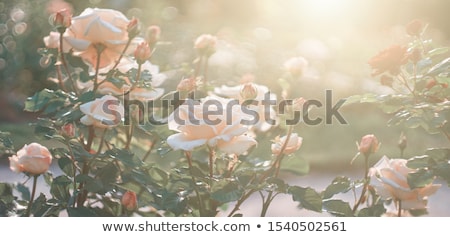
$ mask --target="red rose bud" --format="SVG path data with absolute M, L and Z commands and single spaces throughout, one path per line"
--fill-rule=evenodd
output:
M 62 131 L 62 135 L 68 137 L 74 137 L 75 135 L 75 127 L 72 123 L 68 123 L 68 124 L 63 125 L 61 129 Z
M 369 154 L 374 153 L 378 150 L 379 146 L 379 143 L 377 139 L 373 134 L 371 134 L 363 136 L 359 145 L 359 152 L 363 154 L 367 157 Z
M 417 19 L 415 19 L 406 25 L 406 31 L 409 35 L 414 36 L 419 36 L 423 33 L 424 27 L 425 26 L 423 22 Z
M 131 191 L 128 191 L 123 194 L 121 201 L 122 206 L 126 208 L 128 211 L 132 211 L 136 209 L 137 207 L 138 202 L 136 193 Z
M 409 59 L 414 63 L 415 63 L 419 62 L 422 58 L 422 53 L 420 49 L 416 48 L 411 52 L 409 54 Z
M 56 13 L 53 20 L 53 25 L 57 28 L 64 28 L 64 29 L 70 26 L 71 24 L 72 17 L 71 12 L 67 9 L 63 9 L 57 12 Z
M 197 83 L 195 78 L 191 77 L 192 78 L 186 78 L 181 80 L 180 82 L 177 86 L 177 91 L 182 91 L 189 92 L 195 90 Z
M 127 26 L 127 30 L 129 38 L 131 39 L 137 36 L 140 32 L 139 26 L 137 18 L 133 17 L 130 21 L 128 25 Z
M 149 45 L 155 45 L 156 43 L 159 39 L 161 34 L 161 30 L 159 26 L 154 25 L 147 27 L 146 40 Z
M 242 88 L 240 92 L 240 96 L 243 101 L 250 100 L 252 100 L 256 98 L 258 94 L 257 88 L 251 83 L 246 83 Z
M 141 42 L 137 47 L 134 53 L 135 59 L 136 59 L 138 64 L 143 64 L 146 60 L 150 58 L 152 52 L 147 42 Z

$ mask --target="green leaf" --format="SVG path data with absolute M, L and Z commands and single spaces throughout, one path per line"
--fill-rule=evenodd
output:
M 97 180 L 87 175 L 81 174 L 79 175 L 77 175 L 75 179 L 77 183 L 80 183 L 85 182 L 85 186 L 84 187 L 87 191 L 95 193 L 99 193 L 103 190 L 103 186 L 101 181 L 99 180 Z
M 440 164 L 440 165 L 434 168 L 433 173 L 437 176 L 438 176 L 446 181 L 449 187 L 450 187 L 450 164 L 446 163 L 442 164 Z
M 294 201 L 300 202 L 301 206 L 306 209 L 318 212 L 322 212 L 322 200 L 321 195 L 317 193 L 314 189 L 308 187 L 306 188 L 301 187 L 297 186 L 291 186 L 288 191 L 292 196 Z
M 25 200 L 30 200 L 30 192 L 29 188 L 24 185 L 21 183 L 17 183 L 16 188 L 21 194 L 22 199 Z
M 383 202 L 378 202 L 378 203 L 372 206 L 365 208 L 362 209 L 358 212 L 358 216 L 361 217 L 379 217 L 385 213 L 386 211 Z
M 0 183 L 0 201 L 4 202 L 6 204 L 11 203 L 14 199 L 12 186 L 10 184 L 6 183 Z
M 344 193 L 350 190 L 351 188 L 351 182 L 349 178 L 344 176 L 340 176 L 342 177 L 336 177 L 328 187 L 323 191 L 322 196 L 323 194 L 323 199 L 328 199 L 335 195 L 336 194 L 340 193 Z
M 54 90 L 45 89 L 41 91 L 36 93 L 31 97 L 27 98 L 26 103 L 25 101 L 25 106 L 24 110 L 28 112 L 37 112 L 44 108 L 51 99 L 55 97 Z
M 428 213 L 427 209 L 410 209 L 409 212 L 412 216 L 416 217 L 421 216 L 429 214 Z
M 161 196 L 161 205 L 163 209 L 168 210 L 172 212 L 176 215 L 178 216 L 184 212 L 186 207 L 186 198 L 176 193 L 164 191 Z
M 427 154 L 422 156 L 416 156 L 409 159 L 408 160 L 407 166 L 410 168 L 415 169 L 423 168 L 428 167 L 428 166 L 430 163 L 430 159 Z
M 63 175 L 62 175 L 55 178 L 54 179 L 51 186 L 50 191 L 50 192 L 53 196 L 55 198 L 59 200 L 65 201 L 69 199 L 70 198 L 69 189 L 70 184 L 72 184 L 72 181 L 67 176 Z
M 292 156 L 286 157 L 281 164 L 280 170 L 285 171 L 286 171 L 294 174 L 299 176 L 308 174 L 310 169 L 309 163 L 304 159 L 300 157 L 294 155 Z
M 436 48 L 431 50 L 427 52 L 427 57 L 431 57 L 437 55 L 443 54 L 449 51 L 450 47 L 443 47 L 439 48 Z
M 74 167 L 72 161 L 69 157 L 60 157 L 62 158 L 58 159 L 58 164 L 62 171 L 67 175 L 71 177 L 73 177 L 75 174 Z
M 41 193 L 34 201 L 31 208 L 31 214 L 32 212 L 33 216 L 38 217 L 43 216 L 43 215 L 50 207 L 51 206 L 47 205 L 47 200 L 44 194 Z
M 169 177 L 167 173 L 163 170 L 159 168 L 155 167 L 153 167 L 148 170 L 148 173 L 153 180 L 158 183 L 162 185 L 167 185 L 167 184 L 169 181 Z
M 413 173 L 409 173 L 407 177 L 408 185 L 409 185 L 411 189 L 420 188 L 424 187 L 429 184 L 434 180 L 434 176 L 432 172 L 429 171 L 424 169 L 421 169 Z
M 426 74 L 426 76 L 435 76 L 443 72 L 445 72 L 449 70 L 450 66 L 450 58 L 446 58 L 431 68 L 429 70 Z
M 347 217 L 353 216 L 352 208 L 350 206 L 348 202 L 345 202 L 341 200 L 328 200 L 323 202 L 323 208 L 328 212 L 331 214 L 336 216 Z
M 69 207 L 67 210 L 69 217 L 96 217 L 98 216 L 96 212 L 91 208 L 83 207 L 79 207 L 75 208 Z
M 429 149 L 424 153 L 427 155 L 431 158 L 437 162 L 445 162 L 450 160 L 450 149 L 432 148 L 433 149 Z
M 235 183 L 228 183 L 222 188 L 216 191 L 211 194 L 211 198 L 221 203 L 226 203 L 234 201 L 237 201 L 243 194 L 243 190 L 239 189 L 238 185 Z
M 268 185 L 269 184 L 271 184 L 275 186 L 275 191 L 279 193 L 286 193 L 287 191 L 288 186 L 284 181 L 284 180 L 278 178 L 272 177 L 267 180 Z

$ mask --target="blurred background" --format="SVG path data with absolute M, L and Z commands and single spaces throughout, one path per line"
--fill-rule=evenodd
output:
M 410 40 L 405 33 L 405 25 L 414 19 L 420 19 L 429 24 L 425 37 L 432 38 L 435 45 L 450 45 L 450 32 L 448 12 L 450 1 L 442 0 L 365 0 L 244 0 L 91 0 L 87 1 L 53 0 L 0 0 L 0 131 L 10 131 L 13 135 L 12 139 L 17 149 L 32 139 L 33 130 L 27 124 L 35 119 L 35 115 L 22 112 L 25 98 L 44 88 L 55 88 L 55 84 L 47 79 L 52 74 L 53 66 L 41 58 L 38 49 L 44 47 L 43 39 L 52 29 L 49 23 L 49 16 L 60 8 L 72 8 L 74 17 L 88 7 L 110 8 L 119 10 L 130 18 L 134 16 L 140 19 L 143 26 L 158 25 L 162 29 L 161 41 L 168 42 L 159 47 L 150 61 L 160 66 L 161 71 L 171 70 L 184 63 L 191 63 L 195 57 L 193 42 L 202 33 L 214 34 L 228 43 L 210 59 L 210 77 L 218 84 L 236 85 L 244 74 L 253 74 L 257 83 L 267 85 L 275 93 L 281 93 L 277 81 L 283 73 L 282 63 L 292 56 L 301 56 L 309 60 L 309 69 L 294 88 L 295 95 L 324 101 L 326 88 L 333 90 L 334 101 L 353 95 L 371 92 L 380 93 L 391 93 L 390 89 L 380 85 L 378 79 L 369 77 L 371 73 L 367 60 L 383 49 L 393 44 L 404 44 Z M 339 110 L 349 123 L 343 126 L 336 121 L 332 125 L 300 126 L 298 132 L 303 138 L 304 144 L 298 153 L 310 163 L 311 178 L 325 170 L 339 175 L 362 166 L 362 161 L 349 164 L 356 151 L 355 143 L 365 134 L 374 133 L 383 144 L 376 156 L 398 157 L 400 152 L 396 144 L 402 131 L 407 135 L 408 143 L 405 153 L 406 157 L 423 153 L 427 147 L 449 146 L 441 135 L 430 135 L 419 129 L 412 130 L 401 127 L 387 127 L 386 123 L 390 117 L 374 107 L 366 105 L 352 105 Z M 7 172 L 8 158 L 3 156 L 0 160 L 0 173 Z M 174 77 L 167 84 L 168 90 L 182 78 Z

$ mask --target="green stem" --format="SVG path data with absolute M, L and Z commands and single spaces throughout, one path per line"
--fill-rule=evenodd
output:
M 79 93 L 76 85 L 69 70 L 68 65 L 65 59 L 63 48 L 63 32 L 60 32 L 59 45 L 59 50 L 61 61 L 62 64 L 68 76 L 68 78 L 71 84 L 76 95 L 79 95 Z M 65 90 L 64 86 L 61 84 L 62 85 L 62 89 Z
M 214 170 L 213 171 L 214 167 L 214 155 L 215 157 L 214 150 L 210 147 L 208 145 L 209 153 L 209 187 L 210 191 L 212 187 L 213 176 Z
M 368 173 L 369 171 L 368 161 L 369 155 L 365 156 L 365 169 L 364 184 L 363 189 L 361 193 L 360 197 L 354 206 L 352 210 L 352 211 L 354 215 L 359 206 L 364 198 L 366 192 L 367 192 L 369 181 Z
M 35 195 L 36 191 L 37 181 L 37 179 L 39 175 L 34 175 L 33 178 L 33 184 L 32 191 L 29 203 L 28 204 L 25 216 L 28 217 L 30 216 L 31 210 Z
M 192 160 L 192 156 L 190 152 L 186 151 L 185 153 L 188 163 L 189 170 L 194 187 L 194 191 L 197 197 L 199 204 L 199 208 L 200 216 L 205 216 L 205 210 L 204 212 L 203 202 L 197 187 L 197 183 L 195 178 L 194 176 Z
M 150 156 L 151 152 L 153 149 L 156 142 L 156 139 L 151 141 L 152 142 L 148 150 L 143 157 L 142 161 L 145 162 L 148 158 Z
M 95 94 L 99 86 L 98 78 L 99 70 L 100 61 L 101 57 L 101 53 L 102 53 L 104 49 L 103 47 L 105 46 L 101 45 L 96 45 L 97 52 L 97 56 L 95 69 L 94 82 L 94 86 L 93 90 L 94 94 Z

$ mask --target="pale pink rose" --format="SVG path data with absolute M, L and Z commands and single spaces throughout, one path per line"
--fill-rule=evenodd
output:
M 37 143 L 32 143 L 25 146 L 16 153 L 16 155 L 9 157 L 10 165 L 10 169 L 15 172 L 25 172 L 34 175 L 38 175 L 46 172 L 51 164 L 52 160 L 52 156 L 47 148 Z
M 136 209 L 138 204 L 137 196 L 135 192 L 130 191 L 126 191 L 123 195 L 121 200 L 121 204 L 129 211 L 132 211 Z
M 257 88 L 255 87 L 253 83 L 248 83 L 244 84 L 240 92 L 240 98 L 245 101 L 246 100 L 252 100 L 256 98 L 258 94 Z
M 93 125 L 91 126 L 102 128 L 111 128 L 119 125 L 124 117 L 124 107 L 116 97 L 109 95 L 104 96 L 93 101 L 83 104 L 80 107 L 81 112 L 85 114 L 80 120 L 81 123 L 88 126 Z
M 254 139 L 246 135 L 249 129 L 241 123 L 243 119 L 248 119 L 246 115 L 241 113 L 240 106 L 233 106 L 227 109 L 227 105 L 231 103 L 230 100 L 213 96 L 209 96 L 198 102 L 189 99 L 182 105 L 177 108 L 169 117 L 168 121 L 169 129 L 180 133 L 172 135 L 167 138 L 167 143 L 175 150 L 182 150 L 189 151 L 201 146 L 206 145 L 212 148 L 217 148 L 221 151 L 230 154 L 234 154 L 238 155 L 246 152 L 251 147 L 257 144 Z M 212 113 L 206 116 L 207 113 L 204 106 L 208 107 L 208 111 L 221 111 Z M 205 104 L 213 101 L 218 104 Z M 217 106 L 222 106 L 219 110 Z
M 208 56 L 212 55 L 215 52 L 217 43 L 217 37 L 209 34 L 202 34 L 204 35 L 200 35 L 195 41 L 194 44 L 194 48 L 197 49 L 200 54 Z
M 74 55 L 79 56 L 91 66 L 95 68 L 98 55 L 97 51 L 101 49 L 99 68 L 103 68 L 115 62 L 123 51 L 128 40 L 128 35 L 127 28 L 130 21 L 121 12 L 109 9 L 87 8 L 78 16 L 72 18 L 72 25 L 64 32 L 64 37 L 74 50 Z
M 177 86 L 177 91 L 182 91 L 189 92 L 195 90 L 197 86 L 197 79 L 193 77 L 189 77 L 191 78 L 183 78 L 179 83 Z
M 57 28 L 62 27 L 66 28 L 70 26 L 71 24 L 72 17 L 72 13 L 70 9 L 65 9 L 67 8 L 57 11 L 56 13 L 53 20 L 53 25 Z
M 252 83 L 252 86 L 256 89 L 257 93 L 256 97 L 253 99 L 258 103 L 255 105 L 247 105 L 247 109 L 255 112 L 259 117 L 251 127 L 257 130 L 264 132 L 269 130 L 273 126 L 277 123 L 277 116 L 276 112 L 273 107 L 269 107 L 267 112 L 262 102 L 267 95 L 270 100 L 275 101 L 277 100 L 276 94 L 270 92 L 268 87 L 263 85 Z M 242 90 L 244 89 L 245 85 L 240 85 L 231 87 L 222 85 L 224 86 L 214 88 L 214 93 L 217 95 L 235 99 L 238 99 L 241 103 L 244 101 L 241 95 Z M 267 122 L 270 120 L 273 120 L 275 124 Z
M 147 42 L 141 42 L 136 48 L 134 54 L 134 56 L 138 64 L 142 64 L 148 59 L 149 59 L 152 53 L 152 52 Z
M 384 155 L 374 166 L 369 172 L 370 180 L 370 184 L 383 199 L 389 199 L 400 200 L 401 202 L 402 209 L 423 209 L 427 207 L 427 197 L 435 193 L 439 189 L 440 185 L 430 184 L 424 187 L 420 188 L 411 189 L 407 181 L 407 174 L 416 171 L 407 167 L 407 160 L 403 159 L 390 159 Z
M 296 76 L 302 76 L 305 72 L 308 66 L 308 62 L 305 58 L 301 57 L 295 57 L 288 59 L 284 64 L 284 68 L 293 75 Z
M 283 154 L 288 155 L 293 153 L 299 149 L 301 147 L 302 143 L 302 137 L 299 137 L 297 133 L 292 133 L 290 136 L 286 146 L 283 152 Z M 282 136 L 284 137 L 276 137 L 274 142 L 271 146 L 272 154 L 276 155 L 280 155 L 283 146 L 286 142 L 287 136 Z

